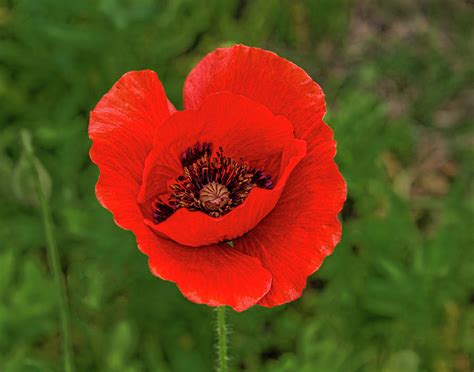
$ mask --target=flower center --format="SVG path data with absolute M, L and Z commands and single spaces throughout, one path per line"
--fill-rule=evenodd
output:
M 153 222 L 157 224 L 164 221 L 178 209 L 184 207 L 191 211 L 201 211 L 213 217 L 219 217 L 227 213 L 243 202 L 253 188 L 258 187 L 268 189 L 273 189 L 272 179 L 261 170 L 250 166 L 248 162 L 242 160 L 238 161 L 228 157 L 224 156 L 222 147 L 212 157 L 212 143 L 198 143 L 184 151 L 180 158 L 184 173 L 176 179 L 174 184 L 170 186 L 172 192 L 167 201 L 159 197 L 153 202 Z
M 218 211 L 228 203 L 230 199 L 229 196 L 229 192 L 226 186 L 213 181 L 202 188 L 199 195 L 200 195 L 199 199 L 203 206 L 205 208 L 210 211 Z

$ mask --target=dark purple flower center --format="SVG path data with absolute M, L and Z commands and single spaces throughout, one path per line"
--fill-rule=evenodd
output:
M 252 167 L 244 160 L 237 161 L 224 155 L 221 146 L 213 157 L 212 152 L 213 144 L 205 142 L 198 143 L 184 151 L 180 158 L 183 169 L 183 174 L 177 178 L 175 183 L 171 187 L 172 193 L 165 202 L 160 196 L 153 202 L 153 220 L 156 224 L 164 221 L 178 209 L 183 208 L 193 211 L 201 211 L 213 217 L 219 217 L 229 212 L 243 202 L 253 188 L 257 187 L 267 189 L 273 189 L 272 177 L 265 174 L 262 170 Z

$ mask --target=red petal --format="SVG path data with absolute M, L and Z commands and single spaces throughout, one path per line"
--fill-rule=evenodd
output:
M 91 159 L 100 168 L 100 175 L 96 187 L 96 196 L 103 206 L 112 212 L 116 223 L 123 228 L 130 230 L 137 226 L 143 225 L 143 216 L 135 200 L 142 180 L 145 159 L 152 147 L 152 139 L 156 130 L 170 114 L 170 107 L 163 88 L 156 74 L 148 70 L 127 72 L 99 102 L 90 115 L 89 130 L 89 136 L 93 142 L 90 152 Z
M 175 282 L 185 297 L 194 302 L 211 306 L 230 306 L 240 312 L 256 304 L 268 291 L 271 285 L 271 274 L 263 268 L 258 259 L 241 253 L 225 244 L 194 248 L 186 247 L 165 239 L 158 238 L 148 231 L 148 235 L 140 234 L 138 241 L 141 248 L 149 251 L 149 265 L 153 274 L 161 278 Z
M 155 139 L 155 144 L 152 152 L 146 161 L 144 181 L 138 197 L 143 206 L 144 213 L 150 212 L 147 208 L 154 197 L 165 192 L 171 174 L 179 168 L 180 153 L 197 142 L 210 142 L 217 146 L 222 146 L 226 155 L 238 159 L 242 157 L 252 165 L 261 165 L 267 173 L 269 166 L 276 183 L 275 187 L 271 190 L 255 188 L 250 193 L 243 204 L 221 218 L 215 218 L 201 212 L 192 212 L 186 209 L 180 209 L 165 221 L 155 225 L 148 216 L 147 224 L 160 234 L 182 244 L 195 247 L 232 239 L 242 235 L 251 229 L 272 210 L 279 198 L 290 173 L 306 153 L 306 145 L 304 141 L 293 139 L 291 124 L 284 117 L 273 115 L 267 108 L 244 97 L 226 93 L 222 93 L 209 96 L 197 112 L 190 110 L 174 114 L 163 126 Z M 265 159 L 274 159 L 277 153 L 279 160 L 276 164 L 266 164 Z
M 271 272 L 273 277 L 272 288 L 259 304 L 265 306 L 270 307 L 294 300 L 301 296 L 302 292 L 306 285 L 307 277 L 318 269 L 327 255 L 331 254 L 336 244 L 340 241 L 341 233 L 341 227 L 337 217 L 346 197 L 346 185 L 334 163 L 312 167 L 298 166 L 294 171 L 276 207 L 256 228 L 240 239 L 234 241 L 234 247 L 244 253 L 255 256 L 261 260 L 263 266 Z
M 295 128 L 295 137 L 305 139 L 310 131 L 323 125 L 321 119 L 325 113 L 324 95 L 320 87 L 309 76 L 306 72 L 291 62 L 278 56 L 272 52 L 240 45 L 236 45 L 230 48 L 218 49 L 209 54 L 191 71 L 186 80 L 184 90 L 184 101 L 186 109 L 194 109 L 200 106 L 205 98 L 209 95 L 217 92 L 226 91 L 246 96 L 269 107 L 272 112 L 286 116 L 291 122 Z
M 340 238 L 341 231 L 337 216 L 346 198 L 346 185 L 333 160 L 336 152 L 332 131 L 322 120 L 325 113 L 324 95 L 319 85 L 312 80 L 304 70 L 271 52 L 260 49 L 239 45 L 226 49 L 218 49 L 205 57 L 190 73 L 185 84 L 184 96 L 186 108 L 195 108 L 209 95 L 221 91 L 228 91 L 246 96 L 269 107 L 274 113 L 286 116 L 294 126 L 296 137 L 307 141 L 308 154 L 294 170 L 276 207 L 258 226 L 245 236 L 235 241 L 236 247 L 261 259 L 264 266 L 272 272 L 273 278 L 272 288 L 259 304 L 273 306 L 298 298 L 306 284 L 306 277 L 317 269 L 325 256 L 331 252 Z

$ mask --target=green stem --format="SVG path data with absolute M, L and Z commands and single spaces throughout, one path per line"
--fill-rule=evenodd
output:
M 37 160 L 34 156 L 31 140 L 27 132 L 22 132 L 21 135 L 26 154 L 31 165 L 35 172 L 37 192 L 40 206 L 43 225 L 46 238 L 48 256 L 54 279 L 55 284 L 60 315 L 60 319 L 62 331 L 64 359 L 64 368 L 66 372 L 74 372 L 72 357 L 70 345 L 69 320 L 67 306 L 67 295 L 64 276 L 60 268 L 60 262 L 57 248 L 53 232 L 53 225 L 49 206 L 43 186 L 40 177 L 37 166 Z
M 217 334 L 218 338 L 217 347 L 218 357 L 218 361 L 217 372 L 228 372 L 228 364 L 227 366 L 228 358 L 227 354 L 228 350 L 227 348 L 228 344 L 228 332 L 226 324 L 225 306 L 221 306 L 216 308 L 217 316 Z
M 73 369 L 70 344 L 69 325 L 69 320 L 67 308 L 67 297 L 63 274 L 60 267 L 59 257 L 53 233 L 53 229 L 49 207 L 49 206 L 41 186 L 38 186 L 42 217 L 47 243 L 48 255 L 54 278 L 57 294 L 63 338 L 64 366 L 66 372 L 72 372 Z

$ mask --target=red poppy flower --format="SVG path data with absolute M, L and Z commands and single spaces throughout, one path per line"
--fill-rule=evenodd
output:
M 89 135 L 93 142 L 90 153 L 92 161 L 98 165 L 100 174 L 96 187 L 97 198 L 113 215 L 117 225 L 134 233 L 140 250 L 147 255 L 151 271 L 156 276 L 174 282 L 189 300 L 213 306 L 228 305 L 240 312 L 256 304 L 271 307 L 291 301 L 301 296 L 308 276 L 315 272 L 341 239 L 341 227 L 337 217 L 346 198 L 346 185 L 334 161 L 336 147 L 332 130 L 322 121 L 326 110 L 323 91 L 301 68 L 271 52 L 238 45 L 230 48 L 218 49 L 206 56 L 189 74 L 184 87 L 184 111 L 177 111 L 169 101 L 156 74 L 150 70 L 127 72 L 100 101 L 90 115 Z

